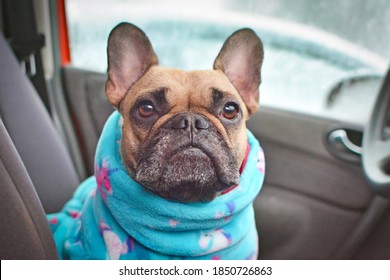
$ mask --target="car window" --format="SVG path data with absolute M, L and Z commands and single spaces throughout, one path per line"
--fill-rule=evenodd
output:
M 210 69 L 225 39 L 234 31 L 243 27 L 249 27 L 255 30 L 264 43 L 265 57 L 262 72 L 262 80 L 260 101 L 262 105 L 308 114 L 358 123 L 365 123 L 389 63 L 390 51 L 390 42 L 385 34 L 390 34 L 390 2 L 386 0 L 311 1 L 307 0 L 296 1 L 282 0 L 278 1 L 252 0 L 183 1 L 177 0 L 160 1 L 154 0 L 133 1 L 115 0 L 109 1 L 97 0 L 67 0 L 67 10 L 71 49 L 72 62 L 74 66 L 97 71 L 105 72 L 107 67 L 106 48 L 108 34 L 115 25 L 122 21 L 132 22 L 144 30 L 150 39 L 160 60 L 160 65 L 185 69 Z

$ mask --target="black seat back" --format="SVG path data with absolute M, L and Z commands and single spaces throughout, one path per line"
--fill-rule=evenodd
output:
M 22 71 L 17 60 L 11 50 L 2 34 L 0 32 L 0 117 L 22 161 L 35 188 L 41 202 L 46 213 L 50 213 L 59 211 L 65 203 L 72 195 L 79 182 L 74 166 L 68 153 L 50 117 L 30 81 Z M 0 204 L 1 214 L 4 210 Z M 1 185 L 5 184 L 1 181 Z
M 2 34 L 0 32 L 0 179 L 0 223 L 2 227 L 0 237 L 0 259 L 58 259 L 57 251 L 44 213 L 58 212 L 72 195 L 79 182 L 76 172 L 69 155 L 47 112 L 30 81 L 22 71 L 18 62 Z
M 58 259 L 58 255 L 55 246 L 44 212 L 34 188 L 25 168 L 1 120 L 0 121 L 0 172 L 1 184 L 0 207 L 0 224 L 2 225 L 0 237 L 0 259 Z

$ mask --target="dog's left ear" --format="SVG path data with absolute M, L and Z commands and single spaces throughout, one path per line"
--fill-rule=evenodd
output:
M 158 59 L 149 40 L 143 31 L 134 25 L 129 23 L 120 23 L 112 30 L 109 36 L 107 49 L 108 63 L 108 78 L 106 84 L 106 95 L 108 99 L 114 107 L 118 108 L 121 102 L 133 84 L 141 78 L 150 67 L 158 64 Z
M 261 68 L 264 54 L 262 42 L 253 30 L 246 28 L 234 32 L 225 42 L 214 63 L 214 69 L 223 71 L 229 80 L 239 93 L 247 107 L 250 116 L 252 114 L 258 109 L 259 103 L 259 86 L 261 82 Z

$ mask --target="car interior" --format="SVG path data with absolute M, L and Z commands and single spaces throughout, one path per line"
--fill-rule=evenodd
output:
M 45 215 L 59 211 L 84 179 L 92 175 L 95 149 L 105 121 L 114 109 L 107 101 L 104 90 L 106 78 L 105 73 L 77 67 L 63 62 L 64 28 L 66 24 L 65 1 L 0 0 L 0 173 L 2 194 L 0 198 L 0 221 L 2 225 L 0 237 L 0 259 L 59 259 Z M 264 186 L 254 204 L 259 235 L 259 259 L 325 259 L 390 259 L 390 68 L 382 79 L 380 89 L 376 95 L 367 123 L 340 120 L 336 118 L 321 117 L 262 105 L 259 110 L 248 122 L 248 127 L 260 141 L 266 155 L 266 174 Z M 51 56 L 43 56 L 41 52 L 43 46 L 50 47 L 46 52 Z

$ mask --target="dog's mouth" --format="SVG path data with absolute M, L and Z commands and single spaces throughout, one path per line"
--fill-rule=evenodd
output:
M 175 143 L 167 147 L 165 143 L 167 137 L 160 137 L 165 140 L 158 141 L 143 154 L 136 172 L 136 180 L 147 189 L 159 195 L 164 198 L 181 202 L 194 202 L 198 201 L 207 202 L 212 200 L 219 193 L 238 183 L 239 177 L 238 168 L 227 146 L 218 141 L 210 141 L 203 144 L 205 141 L 199 141 L 188 143 L 170 140 Z
M 219 189 L 216 171 L 212 160 L 204 151 L 199 148 L 191 147 L 179 150 L 168 159 L 160 181 L 160 185 L 171 186 L 167 191 L 158 191 L 157 193 L 166 198 L 183 202 L 205 201 L 209 201 L 213 199 L 213 194 L 212 189 Z

